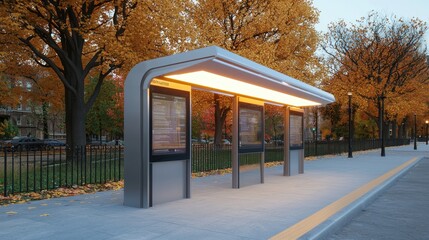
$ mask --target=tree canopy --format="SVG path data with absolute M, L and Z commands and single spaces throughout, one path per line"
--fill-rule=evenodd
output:
M 130 68 L 141 61 L 210 45 L 219 46 L 283 73 L 313 85 L 323 82 L 324 89 L 332 93 L 340 100 L 334 112 L 343 106 L 348 92 L 353 92 L 353 100 L 359 112 L 366 114 L 357 118 L 364 120 L 377 118 L 380 110 L 379 99 L 385 96 L 387 119 L 400 121 L 411 112 L 427 110 L 426 100 L 429 94 L 426 90 L 429 77 L 427 59 L 423 39 L 427 27 L 425 23 L 417 19 L 408 20 L 382 17 L 374 13 L 350 25 L 343 22 L 333 23 L 328 34 L 324 37 L 322 47 L 327 57 L 323 63 L 316 53 L 320 38 L 314 27 L 318 20 L 318 11 L 314 7 L 311 0 L 250 0 L 246 1 L 232 0 L 188 0 L 180 1 L 158 0 L 141 1 L 137 0 L 46 0 L 42 1 L 24 0 L 6 0 L 0 2 L 0 71 L 6 76 L 26 76 L 34 81 L 38 91 L 34 91 L 32 98 L 42 104 L 48 102 L 50 107 L 65 104 L 67 141 L 71 145 L 81 145 L 85 143 L 85 127 L 94 126 L 94 122 L 85 124 L 85 119 L 95 119 L 87 116 L 94 104 L 106 79 L 111 79 L 118 89 L 122 89 L 123 80 Z M 216 123 L 214 129 L 217 142 L 221 140 L 223 126 L 230 110 L 230 99 L 216 94 L 198 92 L 194 98 L 194 109 L 201 109 L 198 117 L 205 121 L 208 113 L 213 113 L 213 119 Z M 103 97 L 110 102 L 101 105 L 112 106 L 107 114 L 113 119 L 121 118 L 123 94 L 114 90 L 114 98 Z M 0 105 L 17 105 L 16 93 L 9 91 L 2 91 Z M 18 91 L 10 82 L 0 81 L 0 89 Z M 336 123 L 343 120 L 338 114 L 332 121 Z M 276 119 L 275 111 L 266 111 Z M 62 97 L 65 101 L 51 101 Z M 111 123 L 120 127 L 122 122 Z M 277 130 L 273 128 L 273 134 L 277 135 Z M 327 79 L 326 69 L 330 71 Z
M 315 53 L 319 38 L 314 26 L 318 21 L 318 12 L 312 5 L 312 1 L 302 0 L 282 0 L 278 1 L 260 0 L 243 1 L 231 0 L 204 0 L 194 2 L 189 9 L 189 17 L 194 25 L 191 43 L 195 43 L 191 48 L 197 48 L 212 45 L 216 45 L 305 82 L 312 84 L 320 79 L 323 74 L 319 59 Z M 207 106 L 215 108 L 215 142 L 220 143 L 224 123 L 231 108 L 230 99 L 216 95 L 207 95 Z
M 423 38 L 428 26 L 423 22 L 417 19 L 406 20 L 402 19 L 382 17 L 375 13 L 371 13 L 366 17 L 362 18 L 354 24 L 349 25 L 342 21 L 330 25 L 330 30 L 326 35 L 322 44 L 322 48 L 327 55 L 326 64 L 329 68 L 331 78 L 323 83 L 325 90 L 332 92 L 340 102 L 346 103 L 347 92 L 353 92 L 353 102 L 357 104 L 359 110 L 375 121 L 379 116 L 381 98 L 385 98 L 387 120 L 401 122 L 407 114 L 417 111 L 423 111 L 427 109 L 426 100 L 428 96 L 427 90 L 429 77 L 426 49 Z
M 34 62 L 43 67 L 50 68 L 64 86 L 65 100 L 67 142 L 72 146 L 85 144 L 85 116 L 93 104 L 99 92 L 104 79 L 123 64 L 124 60 L 121 54 L 123 50 L 121 43 L 127 24 L 127 20 L 132 10 L 136 8 L 137 3 L 130 0 L 123 0 L 119 1 L 109 0 L 88 1 L 84 0 L 77 1 L 59 0 L 36 1 L 20 0 L 1 1 L 0 8 L 0 31 L 3 35 L 2 40 L 4 45 L 14 46 L 18 39 L 20 45 L 25 47 L 23 52 L 29 53 Z M 90 74 L 97 76 L 98 82 L 87 101 L 84 100 L 85 86 L 85 80 Z M 29 59 L 23 59 L 22 64 Z

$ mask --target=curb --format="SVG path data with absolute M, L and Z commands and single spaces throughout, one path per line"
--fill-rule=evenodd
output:
M 420 161 L 425 157 L 420 157 L 410 164 L 401 170 L 393 176 L 383 182 L 368 192 L 363 196 L 359 198 L 338 212 L 333 215 L 310 231 L 298 238 L 301 239 L 323 239 L 333 234 L 348 223 L 352 218 L 356 216 L 366 207 L 370 204 L 381 194 L 390 187 L 398 180 L 404 175 Z

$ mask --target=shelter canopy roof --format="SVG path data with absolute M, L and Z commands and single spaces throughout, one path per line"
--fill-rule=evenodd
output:
M 155 68 L 160 67 L 165 68 L 165 71 L 158 71 L 158 78 L 162 78 L 182 83 L 186 83 L 197 87 L 226 93 L 254 98 L 268 102 L 300 107 L 323 105 L 335 101 L 335 97 L 331 94 L 281 73 L 254 62 L 216 46 L 213 46 L 204 48 L 152 60 L 144 62 Z M 174 66 L 168 70 L 168 66 Z

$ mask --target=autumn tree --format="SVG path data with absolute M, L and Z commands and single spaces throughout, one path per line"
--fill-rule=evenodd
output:
M 115 133 L 122 132 L 117 130 L 118 124 L 116 121 L 117 116 L 112 113 L 119 110 L 116 109 L 118 106 L 115 100 L 115 98 L 120 89 L 117 87 L 112 79 L 106 79 L 100 91 L 99 95 L 94 104 L 92 108 L 87 115 L 86 124 L 87 134 L 94 134 L 100 137 L 104 135 L 103 133 L 108 133 L 112 135 L 111 133 Z M 87 87 L 88 92 L 92 92 L 95 87 L 98 81 L 96 78 L 90 78 Z M 121 116 L 119 119 L 123 119 Z M 118 126 L 122 128 L 122 125 Z
M 61 82 L 57 80 L 55 73 L 51 69 L 43 67 L 31 61 L 32 55 L 31 51 L 21 41 L 12 41 L 4 35 L 0 35 L 0 41 L 4 47 L 3 50 L 4 54 L 1 60 L 5 67 L 0 70 L 4 77 L 0 84 L 5 90 L 0 94 L 0 98 L 5 97 L 8 101 L 0 101 L 3 106 L 13 107 L 19 104 L 30 106 L 34 114 L 39 118 L 42 123 L 43 137 L 49 138 L 48 127 L 48 120 L 54 118 L 59 115 L 64 115 L 64 91 Z M 44 44 L 41 44 L 42 49 Z
M 15 79 L 12 77 L 5 74 L 0 74 L 0 107 L 6 108 L 7 107 L 13 107 L 19 104 L 19 95 L 21 91 L 20 90 L 15 84 Z
M 417 19 L 406 20 L 402 19 L 382 17 L 375 13 L 370 13 L 367 17 L 359 20 L 354 24 L 349 25 L 342 21 L 331 24 L 321 47 L 327 55 L 326 62 L 330 70 L 331 78 L 324 85 L 326 90 L 332 92 L 340 102 L 346 103 L 347 92 L 353 92 L 353 102 L 359 105 L 359 111 L 362 111 L 380 127 L 381 99 L 385 99 L 386 119 L 400 122 L 410 112 L 423 110 L 426 106 L 421 102 L 427 96 L 428 72 L 428 66 L 426 58 L 426 51 L 423 38 L 427 28 L 425 23 Z
M 12 124 L 12 122 L 7 120 L 3 120 L 3 122 L 0 122 L 0 139 L 10 139 L 18 134 L 18 127 Z
M 318 36 L 314 26 L 318 21 L 318 12 L 312 5 L 311 1 L 301 0 L 282 0 L 278 1 L 260 0 L 245 1 L 233 0 L 203 0 L 194 2 L 194 6 L 190 10 L 189 15 L 198 34 L 190 35 L 196 38 L 190 42 L 195 42 L 195 48 L 212 45 L 216 45 L 303 81 L 311 84 L 318 76 L 320 67 L 319 60 L 315 55 L 318 40 Z M 215 114 L 217 121 L 215 137 L 215 142 L 220 144 L 223 122 L 230 109 L 230 105 L 222 105 L 223 101 L 219 95 L 215 95 L 211 102 L 215 107 Z
M 265 107 L 265 134 L 271 139 L 279 140 L 280 135 L 284 135 L 284 128 L 283 124 L 284 118 L 284 111 L 281 107 L 273 105 L 270 105 L 266 104 Z
M 106 77 L 124 63 L 120 54 L 123 49 L 120 44 L 127 25 L 127 20 L 131 11 L 137 6 L 136 2 L 126 0 L 116 1 L 110 0 L 88 1 L 84 0 L 76 1 L 55 1 L 51 0 L 40 1 L 8 0 L 0 2 L 0 29 L 1 33 L 19 41 L 31 51 L 33 59 L 36 63 L 53 71 L 64 86 L 65 100 L 67 142 L 72 146 L 85 145 L 85 117 L 95 100 Z M 85 80 L 90 74 L 97 76 L 98 82 L 96 87 L 88 100 L 84 102 Z

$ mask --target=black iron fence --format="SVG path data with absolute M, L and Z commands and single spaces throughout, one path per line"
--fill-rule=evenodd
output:
M 211 144 L 197 144 L 192 146 L 192 172 L 202 172 L 227 168 L 231 168 L 231 145 L 224 145 L 218 146 Z M 304 145 L 304 149 L 305 157 L 327 155 L 344 153 L 348 151 L 348 141 L 319 141 L 317 142 L 306 142 Z M 269 162 L 282 161 L 283 157 L 283 146 L 271 144 L 265 144 L 265 162 Z M 352 146 L 354 151 L 360 151 L 379 148 L 381 147 L 381 140 L 377 139 L 370 139 L 368 140 L 353 140 Z M 242 154 L 240 157 L 240 165 L 258 164 L 260 160 L 260 154 Z M 391 146 L 410 145 L 410 139 L 389 139 L 385 141 L 386 147 Z
M 73 149 L 62 147 L 56 147 L 52 149 L 45 149 L 17 151 L 4 149 L 0 154 L 0 194 L 5 195 L 21 192 L 35 192 L 63 187 L 93 183 L 104 183 L 108 181 L 115 181 L 123 179 L 123 168 L 124 160 L 122 146 L 86 146 Z M 221 169 L 231 168 L 231 145 L 218 146 L 211 144 L 194 144 L 192 148 L 192 172 L 203 172 Z M 348 151 L 348 141 L 327 141 L 325 142 L 305 142 L 305 157 L 343 153 Z M 267 144 L 265 148 L 265 162 L 283 161 L 283 146 Z M 357 151 L 380 148 L 381 140 L 376 139 L 372 140 L 353 140 L 353 151 Z M 258 164 L 260 160 L 260 154 L 240 154 L 240 165 L 247 165 Z M 410 139 L 390 139 L 386 141 L 386 146 L 394 146 L 410 144 Z
M 339 154 L 343 153 L 348 152 L 348 141 L 319 141 L 315 142 L 307 142 L 304 144 L 305 148 L 305 157 L 312 156 L 317 156 L 333 154 Z M 361 151 L 373 149 L 381 148 L 381 139 L 367 139 L 363 140 L 352 140 L 352 151 Z M 385 147 L 393 146 L 410 145 L 410 139 L 385 139 Z
M 232 160 L 231 149 L 231 145 L 223 145 L 217 146 L 213 144 L 197 144 L 192 146 L 192 172 L 202 172 L 221 169 L 231 168 Z M 265 162 L 270 162 L 281 161 L 283 158 L 283 146 L 279 146 L 268 144 L 265 147 Z M 260 153 L 250 153 L 246 154 L 240 154 L 239 159 L 240 165 L 247 165 L 258 164 L 260 161 Z
M 5 196 L 19 192 L 37 192 L 43 190 L 55 189 L 61 187 L 70 187 L 76 185 L 82 185 L 92 183 L 105 183 L 108 181 L 117 181 L 123 178 L 123 148 L 120 146 L 92 146 L 88 145 L 71 149 L 64 147 L 56 147 L 49 149 L 40 149 L 24 150 L 18 151 L 14 149 L 4 149 L 0 154 L 0 192 Z

